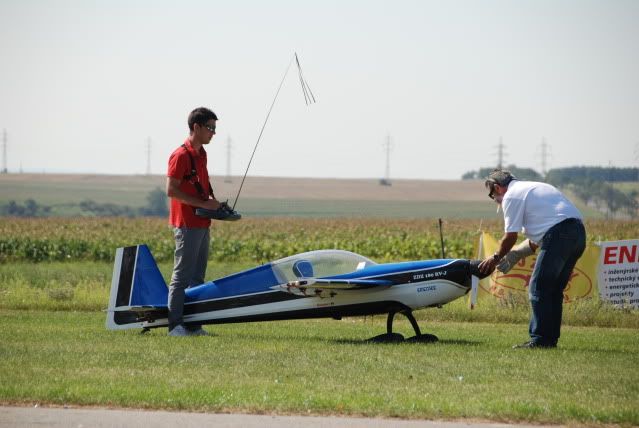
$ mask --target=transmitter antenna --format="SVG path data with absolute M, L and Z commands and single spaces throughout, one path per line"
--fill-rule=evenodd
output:
M 290 61 L 282 78 L 271 104 L 259 134 L 242 180 L 232 207 L 233 212 L 234 211 L 240 195 L 245 180 L 249 169 L 267 123 L 279 94 L 293 61 L 295 61 L 297 66 L 300 81 L 305 101 L 307 105 L 315 103 L 315 98 L 312 93 L 309 86 L 303 76 L 300 63 L 296 52 Z

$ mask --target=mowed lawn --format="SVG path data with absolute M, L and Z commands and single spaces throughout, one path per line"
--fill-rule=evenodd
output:
M 0 309 L 0 402 L 20 404 L 88 405 L 218 412 L 266 412 L 304 414 L 336 414 L 437 419 L 473 418 L 483 420 L 546 423 L 639 425 L 639 332 L 635 329 L 565 327 L 558 350 L 512 350 L 511 345 L 526 339 L 527 325 L 420 321 L 424 330 L 439 336 L 441 341 L 431 344 L 371 344 L 364 340 L 385 331 L 384 317 L 331 320 L 312 320 L 208 326 L 213 337 L 169 338 L 164 328 L 142 335 L 135 331 L 117 332 L 107 331 L 104 326 L 105 313 Z M 410 337 L 410 325 L 400 317 L 395 329 Z

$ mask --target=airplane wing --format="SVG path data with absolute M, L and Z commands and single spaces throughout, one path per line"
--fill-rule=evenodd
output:
M 333 292 L 336 290 L 347 290 L 364 289 L 381 286 L 386 287 L 393 285 L 393 281 L 380 279 L 329 279 L 307 278 L 301 278 L 301 279 L 272 287 L 274 289 L 300 295 L 321 295 L 323 291 Z

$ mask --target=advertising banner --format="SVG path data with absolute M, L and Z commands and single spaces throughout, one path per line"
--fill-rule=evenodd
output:
M 507 273 L 502 273 L 496 270 L 488 277 L 479 282 L 478 298 L 490 296 L 499 298 L 514 297 L 508 294 L 521 294 L 524 299 L 528 298 L 528 287 L 537 256 L 533 255 L 522 260 Z M 569 303 L 579 299 L 593 296 L 597 286 L 597 269 L 600 252 L 600 248 L 593 244 L 589 244 L 574 269 L 564 293 L 564 303 Z M 498 241 L 491 235 L 484 232 L 480 238 L 479 243 L 478 256 L 482 259 L 498 250 Z M 637 273 L 634 278 L 639 277 Z
M 625 240 L 621 241 L 601 242 L 601 252 L 599 262 L 599 294 L 601 299 L 620 306 L 639 308 L 639 240 Z

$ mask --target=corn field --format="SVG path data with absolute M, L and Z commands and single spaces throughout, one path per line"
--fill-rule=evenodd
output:
M 356 252 L 381 262 L 441 258 L 441 246 L 437 219 L 402 220 L 392 219 L 307 219 L 283 218 L 242 219 L 238 222 L 216 222 L 211 229 L 211 261 L 251 261 L 261 263 L 306 251 L 335 248 Z M 172 232 L 165 219 L 149 218 L 60 218 L 26 219 L 5 217 L 0 219 L 0 263 L 19 261 L 39 262 L 56 261 L 112 261 L 116 248 L 144 243 L 149 246 L 158 262 L 172 260 L 174 248 Z M 500 238 L 502 231 L 502 221 L 480 222 L 476 220 L 450 220 L 443 223 L 446 258 L 473 258 L 475 245 L 481 228 Z M 589 242 L 639 238 L 639 221 L 586 221 Z

